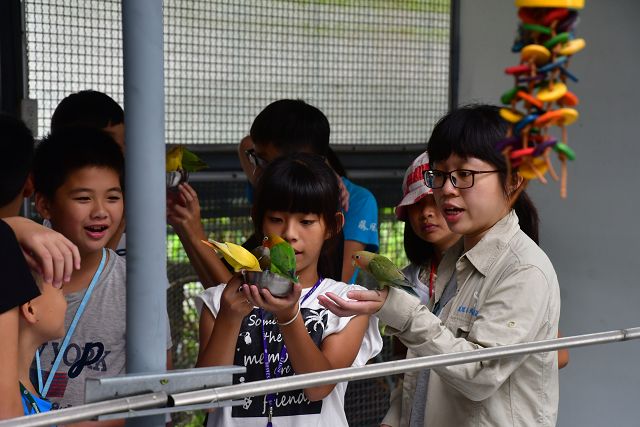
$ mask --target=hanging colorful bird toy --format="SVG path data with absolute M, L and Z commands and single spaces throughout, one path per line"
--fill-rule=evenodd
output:
M 579 102 L 578 97 L 568 89 L 568 83 L 579 81 L 568 69 L 572 56 L 586 47 L 584 39 L 574 37 L 574 30 L 578 21 L 578 10 L 584 7 L 584 0 L 515 0 L 520 21 L 517 37 L 511 50 L 520 55 L 520 64 L 505 69 L 505 73 L 514 77 L 514 86 L 501 96 L 501 101 L 505 106 L 500 111 L 500 115 L 511 124 L 506 138 L 498 143 L 496 147 L 506 157 L 508 180 L 516 169 L 525 180 L 537 179 L 546 184 L 546 172 L 555 180 L 561 179 L 560 192 L 562 199 L 567 197 L 567 161 L 576 159 L 575 151 L 568 144 L 567 127 L 578 119 L 578 111 L 574 108 Z M 561 178 L 554 170 L 550 157 L 552 151 L 556 152 L 561 165 Z M 554 137 L 550 131 L 555 127 L 560 129 Z

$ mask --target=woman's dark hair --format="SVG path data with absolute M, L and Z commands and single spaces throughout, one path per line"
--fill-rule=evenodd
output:
M 256 235 L 262 237 L 262 227 L 267 210 L 275 211 L 309 213 L 317 214 L 323 219 L 327 229 L 332 232 L 330 238 L 325 240 L 318 263 L 318 272 L 321 276 L 338 280 L 341 278 L 342 256 L 339 252 L 343 237 L 336 213 L 340 211 L 339 187 L 335 174 L 321 156 L 308 153 L 295 153 L 291 155 L 281 157 L 268 164 L 257 183 L 252 214 Z
M 404 235 L 404 250 L 410 262 L 416 265 L 424 265 L 433 259 L 436 252 L 433 244 L 424 240 L 417 235 L 413 229 L 409 221 L 405 222 Z
M 431 164 L 446 160 L 451 154 L 455 154 L 462 158 L 474 157 L 492 164 L 500 171 L 499 175 L 506 194 L 507 188 L 507 167 L 505 159 L 501 152 L 495 149 L 496 143 L 505 138 L 509 124 L 499 116 L 499 108 L 491 105 L 476 104 L 461 107 L 449 113 L 439 120 L 434 129 L 428 143 L 427 150 Z M 536 208 L 526 193 L 522 191 L 514 203 L 513 208 L 518 216 L 521 229 L 533 240 L 538 244 L 538 230 L 539 220 Z

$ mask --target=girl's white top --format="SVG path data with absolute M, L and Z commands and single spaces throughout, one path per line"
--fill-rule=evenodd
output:
M 347 382 L 337 384 L 329 395 L 319 402 L 311 402 L 306 399 L 302 390 L 279 393 L 275 395 L 273 427 L 316 426 L 324 426 L 331 427 L 348 426 L 344 410 L 344 398 Z M 356 285 L 350 285 L 325 278 L 314 292 L 301 306 L 301 315 L 312 339 L 319 345 L 328 336 L 342 331 L 350 321 L 351 317 L 340 318 L 318 304 L 317 296 L 330 291 L 347 300 L 347 291 L 366 289 Z M 261 317 L 258 308 L 254 309 L 243 321 L 237 342 L 234 364 L 247 367 L 247 374 L 234 376 L 234 384 L 265 379 L 262 325 Z M 207 426 L 266 426 L 268 410 L 267 396 L 254 396 L 245 398 L 242 406 L 220 408 L 209 414 Z M 371 316 L 359 351 L 352 366 L 362 366 L 382 350 L 382 340 L 380 335 L 376 316 Z M 265 333 L 268 341 L 270 369 L 272 379 L 278 362 L 283 340 L 273 316 L 265 311 Z M 200 313 L 204 304 L 216 318 L 220 308 L 220 301 L 225 285 L 220 285 L 206 290 L 196 298 L 196 304 Z M 287 358 L 283 364 L 283 376 L 295 375 Z M 312 288 L 302 289 L 302 297 Z

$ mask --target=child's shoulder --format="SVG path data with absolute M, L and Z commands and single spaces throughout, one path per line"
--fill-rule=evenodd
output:
M 215 317 L 219 310 L 220 302 L 223 290 L 225 289 L 226 284 L 219 284 L 219 285 L 210 287 L 206 289 L 202 292 L 194 297 L 194 300 L 198 313 L 201 313 L 203 308 L 206 306 L 211 312 Z

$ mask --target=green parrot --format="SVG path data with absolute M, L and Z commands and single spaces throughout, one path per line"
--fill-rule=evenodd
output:
M 270 271 L 286 278 L 297 284 L 299 279 L 296 275 L 296 265 L 295 252 L 292 246 L 278 235 L 270 234 L 263 239 L 263 246 L 269 249 L 270 259 Z
M 366 251 L 357 251 L 352 256 L 352 264 L 371 274 L 378 281 L 379 287 L 388 286 L 399 287 L 412 294 L 416 295 L 415 291 L 413 290 L 414 286 L 406 277 L 402 271 L 390 260 L 384 256 Z

